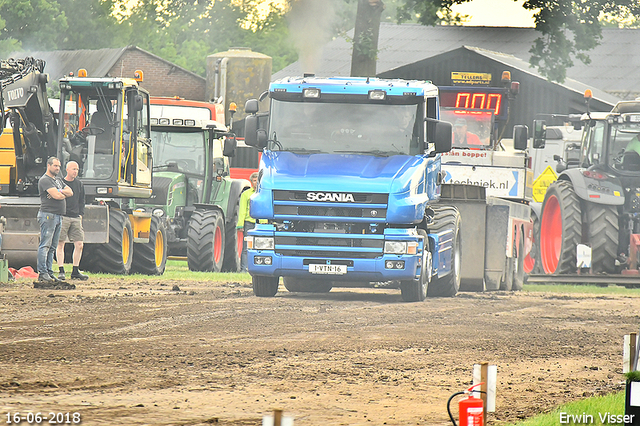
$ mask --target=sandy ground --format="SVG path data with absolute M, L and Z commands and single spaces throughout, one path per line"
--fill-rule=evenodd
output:
M 70 413 L 70 425 L 76 412 L 83 425 L 262 425 L 262 418 L 278 407 L 298 425 L 450 425 L 446 411 L 447 397 L 470 386 L 473 363 L 487 362 L 498 366 L 497 412 L 489 414 L 489 424 L 502 425 L 548 411 L 564 402 L 623 389 L 622 360 L 622 335 L 638 331 L 640 294 L 604 296 L 539 293 L 462 293 L 453 298 L 435 298 L 422 303 L 402 303 L 398 289 L 334 289 L 328 294 L 289 293 L 282 287 L 275 298 L 256 298 L 248 284 L 181 281 L 142 277 L 134 282 L 103 278 L 90 280 L 69 291 L 36 290 L 28 280 L 0 285 L 0 421 L 6 424 L 8 414 L 42 412 L 47 423 L 53 413 Z

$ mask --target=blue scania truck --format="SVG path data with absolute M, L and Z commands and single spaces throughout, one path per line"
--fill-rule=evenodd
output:
M 272 82 L 269 89 L 270 109 L 268 113 L 259 113 L 257 98 L 246 102 L 245 143 L 262 150 L 258 188 L 250 201 L 250 215 L 262 221 L 245 236 L 248 249 L 248 266 L 255 296 L 272 297 L 277 293 L 281 276 L 286 290 L 301 292 L 328 292 L 333 287 L 371 287 L 383 285 L 399 287 L 404 301 L 420 301 L 432 296 L 454 296 L 459 289 L 461 256 L 460 217 L 456 207 L 440 203 L 441 153 L 450 151 L 452 142 L 452 125 L 439 120 L 438 88 L 427 81 L 386 80 L 371 78 L 322 78 L 306 75 Z

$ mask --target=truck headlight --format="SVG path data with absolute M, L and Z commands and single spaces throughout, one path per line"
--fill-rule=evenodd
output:
M 415 242 L 389 241 L 385 241 L 384 248 L 384 253 L 389 254 L 417 254 L 417 249 L 418 244 L 419 243 Z
M 272 237 L 254 237 L 253 245 L 253 249 L 260 250 L 274 249 L 274 238 Z

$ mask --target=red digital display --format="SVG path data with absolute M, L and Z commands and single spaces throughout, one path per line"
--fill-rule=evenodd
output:
M 440 106 L 446 108 L 491 110 L 496 117 L 502 117 L 506 111 L 506 98 L 500 88 L 475 88 L 451 86 L 452 87 L 440 87 Z

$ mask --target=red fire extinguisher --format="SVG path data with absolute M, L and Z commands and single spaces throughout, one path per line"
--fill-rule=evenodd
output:
M 458 426 L 454 419 L 450 409 L 450 402 L 455 396 L 467 393 L 468 397 L 459 401 L 459 426 L 483 426 L 484 416 L 484 407 L 482 399 L 474 397 L 472 393 L 473 389 L 474 388 L 484 384 L 484 382 L 469 387 L 466 391 L 456 392 L 450 397 L 447 403 L 447 408 L 450 419 L 454 426 Z

